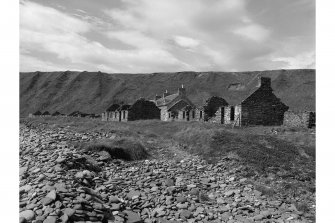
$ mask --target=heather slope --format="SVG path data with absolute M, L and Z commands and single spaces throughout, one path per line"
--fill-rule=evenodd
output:
M 315 110 L 315 70 L 272 70 L 270 71 L 236 72 L 188 72 L 166 73 L 138 74 L 110 74 L 98 72 L 76 72 L 72 71 L 60 72 L 42 72 L 20 73 L 20 114 L 25 116 L 38 110 L 51 112 L 58 111 L 67 114 L 76 110 L 88 113 L 100 113 L 106 109 L 111 103 L 123 101 L 127 103 L 132 103 L 140 97 L 151 99 L 157 94 L 162 94 L 166 89 L 171 92 L 175 92 L 182 83 L 186 87 L 189 98 L 197 104 L 201 104 L 211 96 L 220 96 L 224 98 L 234 90 L 236 91 L 251 88 L 260 76 L 271 77 L 274 93 L 293 110 Z

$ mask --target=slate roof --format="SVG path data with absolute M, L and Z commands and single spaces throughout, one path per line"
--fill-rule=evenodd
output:
M 224 98 L 230 106 L 231 105 L 236 105 L 240 104 L 246 99 L 253 94 L 256 90 L 260 88 L 259 79 L 258 80 L 257 78 L 252 81 L 248 83 L 245 83 L 245 88 L 244 88 L 240 90 L 228 90 L 226 96 L 225 94 Z
M 52 116 L 56 116 L 61 115 L 61 113 L 57 111 L 53 113 Z
M 71 113 L 67 116 L 85 116 L 86 114 L 82 112 L 78 111 L 75 111 Z
M 230 106 L 231 105 L 236 105 L 240 104 L 251 95 L 259 88 L 257 87 L 258 88 L 247 89 L 249 90 L 237 91 L 231 93 L 233 94 L 229 94 L 226 96 L 224 98 Z
M 177 93 L 174 94 L 172 94 L 161 98 L 156 101 L 156 104 L 158 107 L 168 105 L 170 103 L 180 95 Z
M 122 110 L 120 111 L 124 110 L 128 110 L 131 106 L 132 105 L 125 104 L 123 105 L 122 105 L 116 110 Z
M 188 105 L 184 106 L 181 110 L 182 111 L 189 111 L 193 109 L 193 106 Z
M 185 105 L 184 108 L 187 106 L 195 107 L 193 103 L 191 102 L 193 101 L 191 101 L 185 97 L 183 97 L 178 100 L 170 101 L 174 103 L 169 103 L 167 107 L 168 111 L 169 110 L 175 105 L 179 102 L 181 101 L 185 101 L 188 105 Z
M 33 115 L 41 115 L 42 113 L 40 111 L 36 111 Z
M 111 112 L 116 110 L 121 106 L 118 104 L 112 104 L 109 108 L 108 107 L 106 111 Z

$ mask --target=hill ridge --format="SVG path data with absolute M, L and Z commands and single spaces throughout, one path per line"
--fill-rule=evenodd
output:
M 151 99 L 157 94 L 161 95 L 166 90 L 172 92 L 176 92 L 178 88 L 182 83 L 186 88 L 189 97 L 195 104 L 199 105 L 203 103 L 211 96 L 219 96 L 225 98 L 231 84 L 238 84 L 240 89 L 245 88 L 259 76 L 271 77 L 272 81 L 272 86 L 276 95 L 293 110 L 315 110 L 315 69 L 282 69 L 276 70 L 233 72 L 210 71 L 202 72 L 189 71 L 171 72 L 139 73 L 112 73 L 79 71 L 27 72 L 20 72 L 20 112 L 21 116 L 25 116 L 38 110 L 52 112 L 59 111 L 67 114 L 76 110 L 89 113 L 100 113 L 106 109 L 111 103 L 123 101 L 126 103 L 132 103 L 140 97 Z

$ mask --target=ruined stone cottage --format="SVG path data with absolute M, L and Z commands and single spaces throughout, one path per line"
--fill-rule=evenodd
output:
M 283 124 L 284 114 L 288 109 L 288 108 L 273 92 L 271 85 L 271 78 L 261 77 L 256 85 L 252 87 L 249 87 L 249 90 L 245 90 L 235 91 L 225 97 L 228 103 L 228 105 L 219 108 L 216 113 L 215 118 L 215 122 L 225 124 L 232 124 L 238 126 L 261 125 L 274 126 Z
M 122 104 L 124 105 L 120 105 L 120 107 L 118 109 L 119 116 L 118 117 L 119 121 L 123 122 L 127 122 L 128 120 L 128 116 L 129 108 L 132 106 L 128 104 Z
M 217 122 L 217 120 L 216 113 L 218 109 L 224 106 L 226 106 L 228 105 L 227 101 L 223 98 L 217 96 L 213 96 L 208 99 L 207 98 L 205 105 L 203 106 L 205 117 L 204 115 L 204 120 L 206 121 L 213 122 Z
M 203 119 L 203 109 L 196 107 L 189 99 L 186 94 L 186 90 L 183 85 L 179 88 L 177 93 L 171 94 L 167 91 L 161 96 L 156 95 L 155 100 L 153 100 L 158 108 L 160 109 L 160 119 L 163 121 L 173 121 L 171 120 L 180 121 L 193 121 L 191 120 L 197 121 Z
M 121 115 L 120 117 L 118 109 L 120 106 L 119 104 L 112 104 L 111 106 L 107 108 L 105 112 L 102 113 L 102 121 L 121 121 L 120 119 Z
M 114 104 L 109 107 L 103 114 L 102 112 L 102 120 L 105 121 L 117 121 L 122 122 L 139 120 L 154 119 L 160 119 L 160 111 L 158 107 L 151 101 L 146 100 L 142 98 L 138 99 L 134 104 L 131 105 L 125 104 L 118 105 L 120 104 Z
M 138 100 L 129 108 L 128 113 L 128 120 L 130 121 L 139 120 L 156 119 L 160 119 L 160 109 L 156 106 L 154 102 L 143 99 L 145 98 L 141 98 Z

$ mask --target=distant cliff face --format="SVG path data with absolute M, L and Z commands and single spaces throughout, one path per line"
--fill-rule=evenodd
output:
M 157 93 L 160 95 L 166 90 L 170 92 L 176 92 L 182 83 L 186 89 L 186 93 L 191 100 L 197 105 L 202 105 L 210 96 L 219 96 L 225 98 L 228 92 L 248 89 L 249 84 L 255 81 L 261 76 L 271 77 L 272 81 L 272 87 L 276 95 L 293 110 L 315 110 L 315 70 L 273 70 L 271 71 L 237 72 L 188 72 L 166 73 L 138 74 L 110 74 L 98 72 L 42 72 L 20 73 L 20 115 L 25 116 L 38 110 L 42 111 L 48 111 L 52 113 L 56 111 L 67 114 L 76 110 L 88 113 L 100 113 L 105 110 L 113 103 L 123 102 L 128 103 L 132 103 L 141 97 L 149 99 L 153 99 Z

